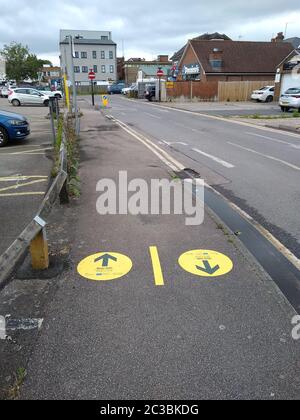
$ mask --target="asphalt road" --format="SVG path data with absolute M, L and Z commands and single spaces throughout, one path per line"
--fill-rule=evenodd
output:
M 212 185 L 259 222 L 296 255 L 300 258 L 300 227 L 299 218 L 300 196 L 300 139 L 298 135 L 268 130 L 262 130 L 254 127 L 235 124 L 225 121 L 170 109 L 166 109 L 140 101 L 131 101 L 119 96 L 112 96 L 110 101 L 111 108 L 107 112 L 116 118 L 143 133 L 156 142 L 170 151 L 189 168 L 196 170 L 205 179 L 208 184 Z
M 8 146 L 0 149 L 0 215 L 1 220 L 0 227 L 0 255 L 5 251 L 22 231 L 30 221 L 34 215 L 47 189 L 49 177 L 52 165 L 52 160 L 48 157 L 51 153 L 52 143 L 52 137 L 50 125 L 50 121 L 45 118 L 49 109 L 42 107 L 26 107 L 14 108 L 8 104 L 7 99 L 0 99 L 0 110 L 15 112 L 25 115 L 29 119 L 31 128 L 31 134 L 26 140 L 10 142 Z

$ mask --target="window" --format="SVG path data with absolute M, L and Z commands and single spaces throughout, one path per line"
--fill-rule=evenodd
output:
M 98 66 L 96 65 L 94 65 L 93 68 L 94 73 L 98 73 Z
M 108 36 L 101 36 L 101 40 L 108 40 Z
M 31 89 L 29 91 L 30 96 L 31 95 L 36 96 L 40 96 L 40 93 L 38 91 Z
M 80 73 L 80 67 L 78 66 L 74 66 L 74 73 Z
M 88 66 L 82 66 L 82 73 L 88 73 L 89 69 L 88 71 Z
M 102 65 L 101 68 L 102 73 L 106 73 L 106 66 L 104 65 Z
M 113 51 L 109 51 L 109 59 L 113 59 L 114 58 L 114 54 Z
M 110 73 L 114 73 L 114 65 L 110 65 Z
M 81 59 L 87 59 L 87 52 L 81 52 Z
M 93 51 L 92 54 L 93 59 L 97 59 L 97 51 Z
M 210 60 L 210 63 L 213 69 L 221 69 L 223 65 L 223 60 L 221 59 L 213 59 L 215 60 Z
M 75 51 L 75 58 L 77 58 L 78 60 L 79 56 L 79 52 L 77 51 Z
M 101 59 L 105 59 L 105 51 L 101 51 Z

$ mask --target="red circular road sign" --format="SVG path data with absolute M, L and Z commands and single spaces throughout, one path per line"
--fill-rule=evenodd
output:
M 164 71 L 162 69 L 158 69 L 157 74 L 158 77 L 160 77 L 164 76 Z
M 90 71 L 88 75 L 88 76 L 90 80 L 94 80 L 96 77 L 96 75 L 94 71 Z

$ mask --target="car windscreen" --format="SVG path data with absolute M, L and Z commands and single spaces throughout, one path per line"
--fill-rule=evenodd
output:
M 289 94 L 299 94 L 300 92 L 300 88 L 291 88 L 289 89 L 284 93 Z

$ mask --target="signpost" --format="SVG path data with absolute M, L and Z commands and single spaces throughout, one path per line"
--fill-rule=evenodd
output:
M 157 76 L 159 80 L 159 102 L 161 102 L 161 79 L 164 75 L 164 72 L 160 66 L 157 71 Z
M 89 79 L 90 81 L 91 79 L 92 95 L 92 105 L 95 106 L 94 91 L 94 81 L 96 77 L 96 76 L 95 72 L 91 69 L 88 75 Z

